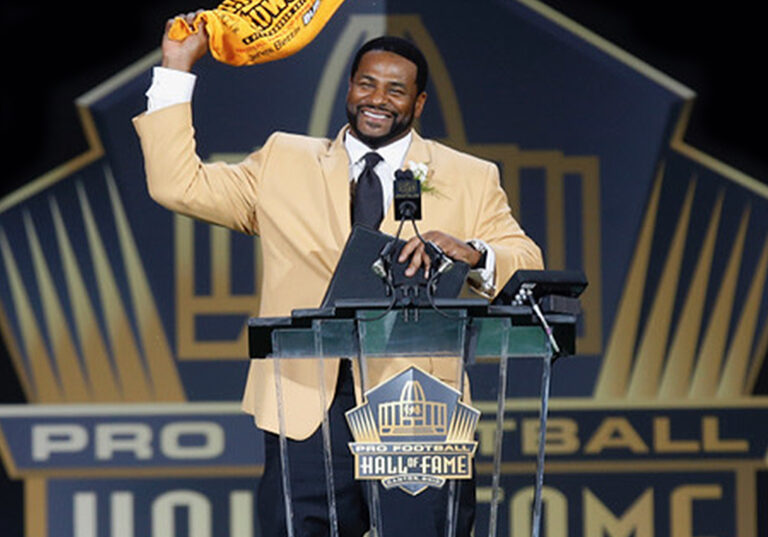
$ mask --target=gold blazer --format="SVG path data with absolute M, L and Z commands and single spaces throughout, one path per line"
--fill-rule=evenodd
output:
M 288 316 L 293 309 L 319 306 L 351 229 L 350 212 L 350 164 L 343 142 L 346 126 L 334 140 L 278 132 L 271 135 L 263 147 L 238 164 L 203 164 L 196 153 L 190 104 L 181 104 L 133 118 L 144 155 L 148 189 L 153 199 L 170 210 L 242 232 L 260 235 L 264 262 L 259 317 Z M 496 253 L 496 284 L 501 287 L 518 268 L 543 268 L 541 252 L 513 218 L 495 165 L 414 134 L 405 160 L 427 164 L 434 192 L 423 194 L 421 230 L 439 230 L 464 240 L 483 239 Z M 322 417 L 320 370 L 318 360 L 282 360 L 280 366 L 287 437 L 305 440 L 319 427 Z M 274 366 L 271 360 L 251 361 L 242 407 L 254 416 L 259 428 L 277 433 L 278 421 Z M 401 358 L 370 361 L 368 387 L 377 384 L 415 361 L 427 372 L 456 386 L 456 366 L 443 360 Z M 334 394 L 339 359 L 325 360 L 323 375 L 327 408 Z M 397 228 L 391 205 L 380 228 L 383 232 L 395 235 Z M 406 225 L 403 237 L 408 238 L 413 232 Z

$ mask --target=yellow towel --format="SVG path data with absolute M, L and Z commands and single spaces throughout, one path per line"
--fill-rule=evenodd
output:
M 209 47 L 214 58 L 221 62 L 235 66 L 250 65 L 276 60 L 292 55 L 300 50 L 314 39 L 344 0 L 225 0 L 215 9 L 201 12 L 195 19 L 191 28 L 180 16 L 176 18 L 169 32 L 169 38 L 179 41 L 198 31 L 200 22 L 204 20 L 209 36 Z

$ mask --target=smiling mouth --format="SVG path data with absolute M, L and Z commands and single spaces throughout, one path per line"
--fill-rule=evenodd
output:
M 387 112 L 376 110 L 368 108 L 361 109 L 361 113 L 365 118 L 372 119 L 376 121 L 382 121 L 387 120 L 392 118 L 392 114 Z

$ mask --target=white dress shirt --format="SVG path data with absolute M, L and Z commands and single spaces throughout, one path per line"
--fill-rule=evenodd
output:
M 147 114 L 169 106 L 191 101 L 197 76 L 187 72 L 156 66 L 153 70 L 152 84 L 145 94 L 147 98 Z M 383 201 L 383 214 L 386 214 L 393 198 L 393 184 L 395 171 L 403 168 L 405 158 L 413 135 L 409 132 L 406 136 L 375 150 L 383 158 L 374 169 L 382 183 Z M 481 292 L 488 295 L 494 294 L 495 256 L 492 248 L 480 239 L 473 239 L 468 242 L 477 249 L 486 252 L 486 262 L 484 267 L 479 267 L 470 271 L 470 282 Z M 373 150 L 347 132 L 344 142 L 350 161 L 350 181 L 356 181 L 364 167 L 363 155 Z
M 381 183 L 383 198 L 383 214 L 386 214 L 394 196 L 393 189 L 394 174 L 396 170 L 402 169 L 404 162 L 412 137 L 410 132 L 405 136 L 385 146 L 380 147 L 374 150 L 347 132 L 344 140 L 344 144 L 350 159 L 350 181 L 354 182 L 359 178 L 365 166 L 364 156 L 368 153 L 374 151 L 380 155 L 383 159 L 375 166 L 374 171 L 377 175 Z

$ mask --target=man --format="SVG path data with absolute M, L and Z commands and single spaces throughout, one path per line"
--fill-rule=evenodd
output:
M 243 232 L 260 235 L 264 264 L 259 316 L 286 316 L 294 309 L 319 305 L 354 221 L 393 234 L 396 228 L 391 204 L 393 173 L 410 160 L 426 165 L 433 194 L 423 197 L 423 237 L 436 243 L 449 257 L 466 262 L 476 271 L 478 289 L 490 297 L 518 268 L 542 268 L 541 253 L 513 219 L 499 182 L 497 166 L 419 137 L 410 127 L 425 109 L 427 65 L 420 51 L 403 39 L 381 38 L 365 44 L 355 56 L 347 94 L 348 123 L 334 141 L 275 132 L 262 148 L 237 165 L 203 164 L 196 155 L 190 105 L 194 77 L 188 71 L 207 52 L 207 37 L 203 31 L 177 43 L 167 37 L 170 20 L 163 41 L 163 68 L 156 68 L 148 97 L 148 111 L 134 120 L 143 150 L 150 195 L 169 209 Z M 352 462 L 346 443 L 352 440 L 344 421 L 344 412 L 361 400 L 359 374 L 344 361 L 327 360 L 322 368 L 312 360 L 282 362 L 280 376 L 284 402 L 284 423 L 288 444 L 296 535 L 329 535 L 320 426 L 323 415 L 320 393 L 330 394 L 325 403 L 331 425 L 339 529 L 342 536 L 361 536 L 369 526 L 364 488 L 353 479 Z M 273 363 L 252 362 L 243 403 L 265 434 L 265 470 L 258 493 L 258 514 L 264 536 L 286 534 L 278 442 L 279 425 Z M 444 535 L 446 491 L 431 489 L 412 499 L 400 490 L 382 491 L 383 535 Z M 387 379 L 415 361 L 401 358 L 371 361 L 366 382 L 369 387 Z M 407 274 L 429 269 L 430 260 L 415 236 L 405 245 L 399 260 L 409 263 Z M 432 375 L 456 386 L 456 365 L 442 360 L 420 359 L 417 364 Z M 474 486 L 463 486 L 458 535 L 469 535 L 473 520 Z

